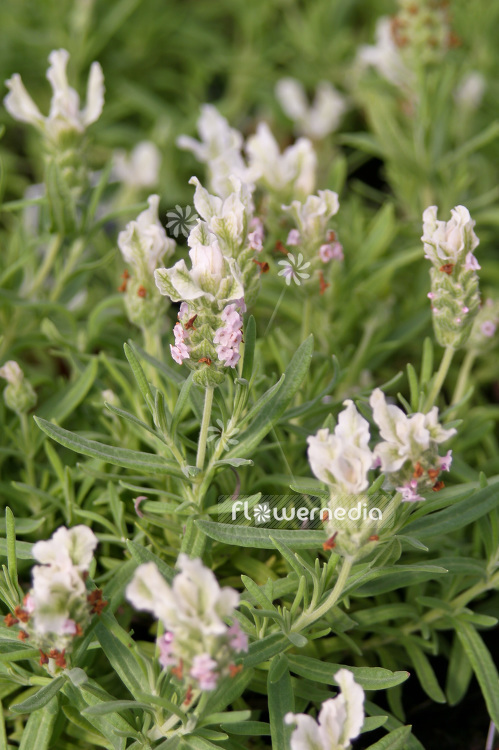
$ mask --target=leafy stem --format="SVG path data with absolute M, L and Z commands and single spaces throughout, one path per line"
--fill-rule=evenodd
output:
M 446 347 L 443 357 L 438 370 L 435 376 L 423 410 L 427 412 L 432 408 L 441 390 L 453 358 L 455 351 L 452 347 Z
M 355 558 L 351 557 L 345 557 L 335 584 L 332 590 L 323 603 L 316 608 L 310 608 L 302 613 L 292 627 L 292 632 L 299 632 L 315 622 L 325 615 L 337 602 L 340 598 L 342 594 L 351 571 Z

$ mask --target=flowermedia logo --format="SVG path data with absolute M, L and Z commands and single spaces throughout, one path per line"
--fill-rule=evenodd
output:
M 166 215 L 168 220 L 166 224 L 166 227 L 174 238 L 178 238 L 181 235 L 187 237 L 192 229 L 194 228 L 199 218 L 197 214 L 191 206 L 182 207 L 176 204 L 175 208 L 168 211 Z

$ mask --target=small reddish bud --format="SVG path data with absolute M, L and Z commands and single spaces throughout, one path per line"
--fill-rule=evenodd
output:
M 262 274 L 268 272 L 270 268 L 268 263 L 266 262 L 262 262 L 255 259 L 253 259 L 253 262 L 257 265 L 258 265 Z
M 439 491 L 445 487 L 445 485 L 443 481 L 439 481 L 433 486 L 432 490 L 436 492 Z
M 39 650 L 40 656 L 39 664 L 42 666 L 46 664 L 48 664 L 49 658 L 47 654 L 45 654 L 41 649 Z
M 238 665 L 230 664 L 229 667 L 229 673 L 231 678 L 234 678 L 237 674 L 241 672 L 243 668 L 243 665 Z
M 288 250 L 284 244 L 280 241 L 278 240 L 275 245 L 275 250 L 282 253 L 287 255 L 288 254 Z
M 29 636 L 25 631 L 21 630 L 18 634 L 18 638 L 19 640 L 24 642 L 25 641 L 29 638 Z
M 147 291 L 143 285 L 139 286 L 137 293 L 139 297 L 144 298 L 146 297 L 147 293 Z
M 18 618 L 14 617 L 14 615 L 10 613 L 8 613 L 4 618 L 4 623 L 5 623 L 7 627 L 11 627 L 19 622 Z
M 319 277 L 320 291 L 320 295 L 322 296 L 326 290 L 330 285 L 330 284 L 325 281 L 324 277 L 322 272 L 320 272 Z
M 193 329 L 196 330 L 194 326 L 194 323 L 196 319 L 198 316 L 196 313 L 192 318 L 189 319 L 185 326 L 185 330 Z
M 212 361 L 210 358 L 206 357 L 203 357 L 197 361 L 200 363 L 204 363 L 208 365 L 209 367 L 212 363 Z
M 429 478 L 433 481 L 435 481 L 439 475 L 440 474 L 440 470 L 438 469 L 429 469 L 427 473 L 428 473 Z
M 323 550 L 326 551 L 333 549 L 336 547 L 335 539 L 336 539 L 338 532 L 335 532 L 327 541 L 323 543 Z
M 29 621 L 29 613 L 20 606 L 19 605 L 15 607 L 14 612 L 15 615 L 21 622 L 26 623 Z
M 449 275 L 451 275 L 454 269 L 454 264 L 450 263 L 449 263 L 442 265 L 439 269 L 439 271 L 443 272 Z
M 380 541 L 379 540 L 379 536 L 377 535 L 372 535 L 369 537 L 369 541 L 374 542 Z
M 171 670 L 172 674 L 178 678 L 180 680 L 182 679 L 183 675 L 183 662 L 184 661 L 180 660 L 178 666 L 173 667 Z
M 190 705 L 191 701 L 192 701 L 193 693 L 192 686 L 190 685 L 189 684 L 186 694 L 183 704 L 187 706 Z
M 419 462 L 416 462 L 414 469 L 413 478 L 419 478 L 423 475 L 424 471 L 423 468 Z

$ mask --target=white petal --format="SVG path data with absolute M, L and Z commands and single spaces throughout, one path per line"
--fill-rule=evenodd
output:
M 40 112 L 38 108 L 26 90 L 19 74 L 14 74 L 10 79 L 6 81 L 6 85 L 9 89 L 9 93 L 4 99 L 4 104 L 7 110 L 14 119 L 31 124 L 43 130 L 45 119 Z
M 340 669 L 334 676 L 341 689 L 341 694 L 345 702 L 346 712 L 346 720 L 342 732 L 343 747 L 348 747 L 350 740 L 354 739 L 360 734 L 364 721 L 364 691 L 355 681 L 352 673 L 346 669 Z
M 87 87 L 86 104 L 81 113 L 81 119 L 84 126 L 87 126 L 96 121 L 99 117 L 102 111 L 104 103 L 104 78 L 102 68 L 98 62 L 94 62 L 91 66 Z

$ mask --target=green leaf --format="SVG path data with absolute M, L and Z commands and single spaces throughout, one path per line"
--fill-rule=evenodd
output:
M 172 416 L 170 431 L 171 439 L 174 440 L 177 428 L 185 406 L 189 400 L 189 396 L 193 383 L 193 373 L 192 371 L 184 382 L 181 388 L 175 404 L 174 410 Z
M 156 555 L 151 551 L 139 544 L 127 539 L 126 544 L 135 561 L 139 564 L 150 562 L 154 562 L 157 566 L 160 572 L 170 584 L 175 576 L 175 571 Z
M 268 703 L 272 745 L 273 750 L 288 750 L 289 744 L 289 738 L 291 734 L 292 728 L 284 723 L 284 718 L 287 713 L 294 711 L 294 699 L 291 678 L 286 664 L 286 667 L 277 680 L 271 680 L 272 668 L 269 672 L 267 685 L 268 691 Z
M 440 536 L 464 527 L 493 510 L 499 503 L 499 492 L 497 487 L 493 484 L 473 494 L 443 510 L 432 513 L 411 522 L 405 527 L 403 531 L 419 539 L 427 537 Z
M 426 655 L 420 647 L 412 641 L 404 640 L 403 645 L 414 667 L 421 686 L 430 699 L 438 703 L 445 703 L 446 699 L 444 694 L 439 685 L 432 667 Z
M 42 709 L 35 711 L 30 715 L 23 732 L 19 750 L 48 750 L 51 738 L 53 729 L 58 713 L 58 700 L 54 696 Z
M 11 578 L 14 583 L 17 584 L 17 568 L 16 547 L 15 518 L 12 510 L 7 506 L 5 510 L 5 515 L 7 551 L 7 560 L 8 570 Z
M 245 457 L 252 454 L 255 449 L 284 412 L 303 382 L 310 366 L 313 349 L 313 336 L 309 336 L 299 347 L 285 371 L 284 376 L 284 381 L 277 394 L 258 414 L 247 430 L 241 434 L 238 444 L 227 453 L 226 458 L 239 457 Z
M 148 688 L 147 681 L 131 648 L 124 644 L 116 634 L 123 629 L 121 629 L 117 622 L 113 622 L 108 618 L 102 618 L 95 628 L 95 633 L 106 657 L 124 684 L 133 695 L 138 692 L 146 692 Z M 124 631 L 122 631 L 125 637 L 130 638 Z
M 131 700 L 115 700 L 100 703 L 86 708 L 81 712 L 85 715 L 90 714 L 98 716 L 101 715 L 128 710 L 147 710 L 154 714 L 154 709 L 150 704 Z
M 446 683 L 446 693 L 448 701 L 451 706 L 457 705 L 464 697 L 468 689 L 473 673 L 473 669 L 467 657 L 459 637 L 455 634 L 449 660 Z
M 407 742 L 411 734 L 412 726 L 403 726 L 391 732 L 373 745 L 369 746 L 368 750 L 407 750 L 408 747 Z
M 243 721 L 245 722 L 223 723 L 220 724 L 221 728 L 230 734 L 243 735 L 254 737 L 259 736 L 269 736 L 271 732 L 270 724 L 259 721 Z
M 242 372 L 242 377 L 248 381 L 250 381 L 252 375 L 256 335 L 256 327 L 255 318 L 251 315 L 248 320 L 244 330 L 244 352 Z
M 245 668 L 256 666 L 289 648 L 290 643 L 286 636 L 280 633 L 276 633 L 267 636 L 251 644 L 249 648 L 248 654 L 244 657 L 243 662 Z
M 136 355 L 135 350 L 129 343 L 124 343 L 124 349 L 125 355 L 128 361 L 145 402 L 152 413 L 152 404 L 154 404 L 154 399 L 152 391 L 139 361 Z
M 333 676 L 342 668 L 352 672 L 356 681 L 366 690 L 373 690 L 388 689 L 404 682 L 409 678 L 409 673 L 405 671 L 394 672 L 380 667 L 353 667 L 326 662 L 310 657 L 292 654 L 287 656 L 291 671 L 300 676 L 313 681 L 328 685 L 339 685 Z
M 66 682 L 66 678 L 62 676 L 55 678 L 48 684 L 41 688 L 36 693 L 20 703 L 11 705 L 10 709 L 14 712 L 19 714 L 37 711 L 47 705 L 52 699 L 61 689 Z
M 320 550 L 325 540 L 325 535 L 324 531 L 306 530 L 283 530 L 272 528 L 264 528 L 237 526 L 230 524 L 224 524 L 211 521 L 197 520 L 196 525 L 208 536 L 217 541 L 238 546 L 265 549 L 275 549 L 274 540 L 284 543 L 293 549 L 311 549 Z
M 78 453 L 125 468 L 132 469 L 154 475 L 165 475 L 172 474 L 178 477 L 184 477 L 176 463 L 167 460 L 155 454 L 114 447 L 88 439 L 37 417 L 33 417 L 37 424 L 47 435 L 62 445 Z
M 58 423 L 63 422 L 77 407 L 85 398 L 94 384 L 98 371 L 98 359 L 92 358 L 86 368 L 79 376 L 74 383 L 70 384 L 64 391 L 56 393 L 53 397 L 47 400 L 39 410 L 39 417 L 46 417 Z
M 455 629 L 468 659 L 477 678 L 489 712 L 490 717 L 496 726 L 499 726 L 499 674 L 489 651 L 474 626 L 457 618 L 453 620 Z

